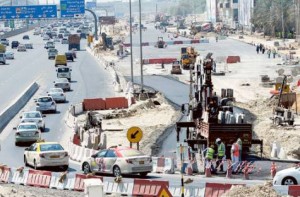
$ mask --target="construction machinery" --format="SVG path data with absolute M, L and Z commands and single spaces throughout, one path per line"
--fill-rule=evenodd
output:
M 188 70 L 190 69 L 194 69 L 194 65 L 196 61 L 196 57 L 198 56 L 197 52 L 195 51 L 193 47 L 182 47 L 181 50 L 181 61 L 182 69 Z
M 211 75 L 213 67 L 212 53 L 209 53 L 204 60 L 202 65 L 197 65 L 194 74 L 194 79 L 191 83 L 190 90 L 190 101 L 188 104 L 188 110 L 186 110 L 185 104 L 181 106 L 183 112 L 188 112 L 188 122 L 176 122 L 177 142 L 180 142 L 180 133 L 182 128 L 186 128 L 186 141 L 191 148 L 200 152 L 203 153 L 204 149 L 214 144 L 217 138 L 221 138 L 223 143 L 226 145 L 226 153 L 227 157 L 230 157 L 230 149 L 232 144 L 236 142 L 239 137 L 242 141 L 242 149 L 244 154 L 248 152 L 253 144 L 259 144 L 261 148 L 261 155 L 263 148 L 263 141 L 258 139 L 253 139 L 252 128 L 252 124 L 248 123 L 244 114 L 242 113 L 233 113 L 237 110 L 231 105 L 233 100 L 233 89 L 227 89 L 226 93 L 222 92 L 222 97 L 218 97 L 214 91 L 213 93 L 213 85 Z
M 180 66 L 180 61 L 174 61 L 172 64 L 171 74 L 182 74 L 182 70 Z
M 286 123 L 289 125 L 293 125 L 294 123 L 294 115 L 291 109 L 285 107 L 281 104 L 282 94 L 283 96 L 283 91 L 286 89 L 287 77 L 288 76 L 284 75 L 280 90 L 278 97 L 278 103 L 276 107 L 275 107 L 273 111 L 273 115 L 272 120 L 273 118 L 273 123 L 276 125 L 282 125 Z
M 156 44 L 155 43 L 155 47 L 160 48 L 166 48 L 167 46 L 167 45 L 163 39 L 163 37 L 158 37 L 158 40 Z

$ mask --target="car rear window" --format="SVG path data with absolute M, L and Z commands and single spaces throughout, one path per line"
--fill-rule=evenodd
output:
M 50 102 L 53 100 L 49 97 L 42 97 L 44 98 L 40 98 L 39 97 L 38 102 Z
M 24 130 L 27 129 L 37 129 L 37 126 L 32 124 L 33 125 L 21 125 L 17 128 L 20 129 Z
M 119 151 L 122 156 L 125 157 L 131 157 L 137 156 L 141 156 L 145 155 L 141 152 L 137 150 L 133 149 L 126 149 L 128 150 L 123 150 Z
M 41 118 L 41 114 L 37 113 L 24 113 L 24 117 L 27 118 Z
M 59 151 L 64 150 L 62 146 L 59 144 L 41 144 L 40 147 L 40 151 Z
M 69 68 L 58 68 L 58 73 L 62 73 L 69 72 Z
M 54 88 L 50 90 L 50 92 L 57 93 L 62 93 L 63 91 L 63 90 L 58 88 Z
M 1 52 L 0 57 L 4 57 L 4 54 L 2 53 Z

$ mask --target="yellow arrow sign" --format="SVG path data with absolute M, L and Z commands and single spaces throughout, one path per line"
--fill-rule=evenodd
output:
M 127 139 L 130 140 L 128 141 L 132 143 L 136 143 L 140 142 L 141 138 L 142 140 L 143 135 L 143 131 L 138 127 L 132 127 L 128 129 L 127 134 Z

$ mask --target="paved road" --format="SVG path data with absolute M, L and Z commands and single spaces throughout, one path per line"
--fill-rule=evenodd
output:
M 42 137 L 48 141 L 61 141 L 64 132 L 72 132 L 70 129 L 65 127 L 64 120 L 63 118 L 70 104 L 73 104 L 81 102 L 83 98 L 116 96 L 113 90 L 112 77 L 103 67 L 99 66 L 95 58 L 85 51 L 80 51 L 77 53 L 78 57 L 74 62 L 69 62 L 68 65 L 72 67 L 72 81 L 71 85 L 72 91 L 67 94 L 68 103 L 62 104 L 58 104 L 58 110 L 57 114 L 47 114 L 45 120 L 47 129 L 46 132 L 42 134 Z M 1 81 L 0 90 L 2 92 L 8 92 L 8 94 L 2 94 L 1 99 L 2 107 L 7 105 L 11 100 L 22 92 L 26 86 L 27 86 L 37 78 L 40 88 L 34 97 L 35 98 L 41 95 L 45 95 L 48 89 L 53 86 L 53 82 L 56 78 L 56 74 L 54 64 L 54 60 L 48 60 L 46 49 L 43 48 L 43 43 L 42 38 L 38 36 L 33 37 L 32 33 L 29 33 L 30 37 L 35 49 L 23 53 L 15 51 L 16 60 L 9 61 L 9 65 L 1 66 L 0 78 L 5 79 Z M 15 167 L 23 165 L 23 155 L 24 147 L 15 147 L 14 142 L 14 134 L 13 127 L 19 123 L 18 114 L 3 131 L 0 136 L 2 142 L 0 154 L 0 162 Z M 60 53 L 67 51 L 67 45 L 56 44 L 56 47 Z M 23 110 L 33 110 L 35 105 L 32 99 L 24 108 Z M 11 38 L 10 40 L 21 40 L 22 35 L 20 35 L 15 38 Z M 85 48 L 84 43 L 81 43 L 82 47 Z

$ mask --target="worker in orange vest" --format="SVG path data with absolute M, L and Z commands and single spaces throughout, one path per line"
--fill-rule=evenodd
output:
M 239 149 L 239 145 L 236 141 L 233 145 L 232 143 L 231 152 L 232 168 L 232 172 L 235 173 L 237 173 L 237 166 L 238 166 L 240 162 L 239 157 L 240 159 L 239 154 L 240 154 Z

